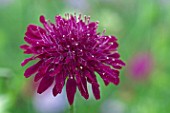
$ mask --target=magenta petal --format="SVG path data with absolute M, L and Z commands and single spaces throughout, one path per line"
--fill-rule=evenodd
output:
M 96 81 L 95 75 L 92 76 L 90 72 L 89 71 L 85 71 L 87 72 L 84 72 L 84 74 L 87 78 L 90 83 L 93 83 L 91 82 Z
M 125 66 L 125 64 L 122 60 L 116 59 L 117 60 L 113 61 L 113 64 L 118 64 L 122 66 Z
M 119 58 L 120 57 L 119 53 L 115 53 L 108 55 L 108 57 Z
M 104 81 L 104 83 L 105 81 L 107 86 L 107 83 L 111 82 L 116 85 L 120 84 L 119 83 L 119 77 L 118 79 L 119 74 L 119 71 L 112 69 L 108 66 L 102 65 L 101 64 L 102 70 L 98 69 L 96 70 Z
M 40 17 L 40 21 L 41 23 L 45 23 L 46 21 L 45 22 L 45 18 L 42 14 Z
M 104 83 L 106 86 L 109 85 L 109 81 L 104 79 L 103 78 Z
M 59 93 L 57 89 L 56 84 L 53 88 L 53 95 L 55 96 Z
M 91 85 L 92 85 L 92 89 L 94 96 L 97 100 L 100 99 L 100 95 L 99 84 L 97 83 L 96 74 L 95 76 L 94 72 L 90 71 L 90 75 L 93 77 L 93 81 L 90 81 Z M 87 78 L 87 80 L 88 80 L 88 79 Z
M 27 32 L 25 34 L 26 36 L 33 39 L 37 39 L 41 40 L 42 39 L 41 35 L 42 36 L 41 34 L 45 33 L 44 34 L 46 33 L 44 29 L 38 26 L 30 24 L 27 28 Z
M 116 69 L 121 69 L 122 67 L 118 65 L 114 65 L 112 66 Z
M 86 99 L 90 98 L 89 97 L 88 91 L 87 88 L 87 82 L 85 77 L 81 77 L 81 82 L 78 84 L 78 88 L 82 96 Z
M 57 88 L 58 93 L 61 93 L 63 87 L 65 83 L 65 78 L 64 78 L 62 73 L 59 73 L 59 74 L 54 77 L 56 77 L 55 79 L 56 85 L 55 83 L 56 86 L 56 90 Z
M 62 19 L 62 17 L 58 15 L 55 17 L 56 22 L 56 26 L 57 24 L 59 27 L 59 23 Z
M 108 82 L 111 82 L 110 77 L 109 79 L 107 75 L 106 77 L 106 73 L 105 75 L 104 72 L 100 70 L 96 72 L 100 75 L 104 82 L 106 86 L 110 83 Z
M 41 44 L 42 46 L 43 42 L 37 39 L 34 39 L 30 37 L 25 36 L 27 37 L 24 37 L 24 40 L 31 45 L 37 45 Z
M 39 73 L 37 73 L 34 78 L 34 82 L 36 82 L 40 80 L 43 76 L 43 74 Z
M 100 94 L 99 85 L 97 84 L 92 84 L 92 89 L 94 96 L 96 100 L 100 99 Z
M 49 75 L 51 76 L 55 76 L 59 74 L 62 68 L 62 65 L 58 64 L 60 65 L 57 65 L 54 69 L 54 71 Z
M 74 98 L 76 91 L 76 81 L 73 79 L 69 78 L 67 81 L 66 86 L 66 91 L 68 100 L 70 105 L 72 105 L 74 100 Z
M 109 41 L 112 42 L 118 41 L 116 40 L 118 39 L 114 36 L 107 36 L 109 37 Z
M 51 65 L 50 64 L 53 59 L 51 58 L 48 59 L 44 62 L 43 63 L 40 69 L 39 68 L 39 72 L 42 74 L 45 74 Z M 50 72 L 49 75 L 50 77 Z
M 121 69 L 123 65 L 124 67 L 125 65 L 125 63 L 121 60 L 117 59 L 113 61 L 112 60 L 111 64 L 114 68 L 119 69 Z
M 32 49 L 29 48 L 23 52 L 26 54 L 33 54 L 34 53 Z
M 39 67 L 42 63 L 42 61 L 39 61 L 39 62 L 28 68 L 26 70 L 24 74 L 25 77 L 27 78 L 31 76 L 33 74 L 39 69 Z
M 47 75 L 45 76 L 44 76 L 40 83 L 38 88 L 37 93 L 41 94 L 42 93 L 49 88 L 52 84 L 54 80 L 54 77 L 51 77 Z
M 76 72 L 76 80 L 77 84 L 80 84 L 81 80 L 81 76 L 79 72 Z
M 113 45 L 111 45 L 109 49 L 113 49 L 117 48 L 119 44 L 116 42 L 114 42 Z
M 23 44 L 25 45 L 21 45 L 20 48 L 24 50 L 27 50 L 29 47 L 29 45 Z
M 43 24 L 45 29 L 47 30 L 45 31 L 51 32 L 53 30 L 51 24 L 49 24 L 49 21 L 46 21 L 44 16 L 42 16 L 44 15 L 40 16 L 40 22 Z
M 35 58 L 32 57 L 30 58 L 28 58 L 24 60 L 21 64 L 21 66 L 24 66 L 29 62 Z
M 119 78 L 115 78 L 113 82 L 115 85 L 118 85 L 120 81 Z

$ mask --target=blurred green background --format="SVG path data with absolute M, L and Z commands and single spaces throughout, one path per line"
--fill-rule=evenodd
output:
M 168 0 L 0 0 L 0 113 L 69 113 L 69 106 L 67 102 L 65 94 L 54 101 L 54 97 L 47 97 L 51 94 L 46 94 L 42 98 L 33 91 L 37 84 L 32 83 L 32 77 L 26 80 L 23 75 L 24 71 L 28 66 L 24 67 L 19 66 L 23 59 L 29 57 L 29 55 L 24 55 L 22 50 L 18 47 L 25 43 L 23 39 L 28 24 L 32 24 L 41 25 L 39 21 L 39 16 L 44 15 L 54 23 L 54 16 L 58 14 L 63 15 L 66 13 L 81 13 L 84 15 L 90 15 L 92 21 L 99 21 L 99 32 L 102 32 L 105 27 L 107 35 L 111 34 L 118 37 L 119 45 L 119 50 L 121 57 L 127 64 L 121 71 L 121 76 L 120 74 L 121 81 L 119 85 L 115 86 L 111 84 L 109 86 L 105 87 L 101 79 L 99 77 L 98 79 L 101 85 L 101 99 L 97 102 L 91 94 L 90 99 L 86 101 L 81 97 L 79 92 L 76 93 L 75 105 L 76 113 L 170 113 L 170 85 L 168 80 L 170 80 L 170 63 L 168 59 L 170 58 L 170 1 Z M 46 98 L 45 102 L 43 98 Z

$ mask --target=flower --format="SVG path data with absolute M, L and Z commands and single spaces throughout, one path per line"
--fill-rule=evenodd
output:
M 84 20 L 81 19 L 81 13 L 77 18 L 76 15 L 66 14 L 66 18 L 62 18 L 61 16 L 57 15 L 55 18 L 55 25 L 49 21 L 45 20 L 45 16 L 40 16 L 40 22 L 43 24 L 44 28 L 34 25 L 29 25 L 25 34 L 24 40 L 28 43 L 20 46 L 21 49 L 23 49 L 25 54 L 32 54 L 32 57 L 25 59 L 21 64 L 22 66 L 26 65 L 30 61 L 38 59 L 38 62 L 32 66 L 26 69 L 24 76 L 27 78 L 34 74 L 35 74 L 34 81 L 36 82 L 41 80 L 39 84 L 37 92 L 40 94 L 50 87 L 54 82 L 55 84 L 52 91 L 54 96 L 62 92 L 63 87 L 66 81 L 66 91 L 68 100 L 70 105 L 72 105 L 77 87 L 82 95 L 87 100 L 89 97 L 87 86 L 87 82 L 91 84 L 93 93 L 96 99 L 100 99 L 100 94 L 99 85 L 96 78 L 95 72 L 97 72 L 101 77 L 106 85 L 112 83 L 116 85 L 119 84 L 119 69 L 126 64 L 123 61 L 119 59 L 120 56 L 117 50 L 118 45 L 116 37 L 112 36 L 105 36 L 104 34 L 105 30 L 102 34 L 98 33 L 97 34 L 98 22 L 91 22 L 90 17 L 84 16 Z
M 140 81 L 138 80 L 144 80 L 148 78 L 148 77 L 151 73 L 154 67 L 154 62 L 152 54 L 147 52 L 141 52 L 139 53 L 138 53 L 133 56 L 132 57 L 129 61 L 127 68 L 128 69 L 128 73 L 131 77 L 132 79 Z

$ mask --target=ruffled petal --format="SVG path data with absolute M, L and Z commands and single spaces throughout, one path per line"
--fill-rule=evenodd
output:
M 42 63 L 42 61 L 39 61 L 39 62 L 28 68 L 26 70 L 24 74 L 24 75 L 27 79 L 29 77 L 36 72 L 38 72 L 36 71 L 40 68 L 39 67 Z
M 29 45 L 23 44 L 25 45 L 21 45 L 20 48 L 24 50 L 27 50 L 29 47 Z
M 55 76 L 59 74 L 62 68 L 62 65 L 58 64 L 54 69 L 54 71 L 49 75 L 51 76 Z
M 44 75 L 38 72 L 35 76 L 34 78 L 34 82 L 36 82 L 40 80 Z
M 78 87 L 78 88 L 82 96 L 86 99 L 90 98 L 89 97 L 89 96 L 87 88 L 87 82 L 85 77 L 83 75 L 81 78 L 81 83 L 80 81 L 78 85 L 77 83 Z
M 58 74 L 55 76 L 55 83 L 56 89 L 58 93 L 62 93 L 61 92 L 63 88 L 65 83 L 65 79 L 63 73 L 62 72 Z
M 76 81 L 73 79 L 69 78 L 67 81 L 66 86 L 66 91 L 68 100 L 70 105 L 72 105 L 74 101 L 74 97 L 76 92 Z
M 40 83 L 38 88 L 37 93 L 41 94 L 42 93 L 49 88 L 52 84 L 54 80 L 54 77 L 47 76 L 49 75 L 47 74 L 48 75 L 44 76 Z
M 58 96 L 56 95 L 60 93 L 58 91 L 56 86 L 56 84 L 53 88 L 53 92 L 52 90 L 54 96 Z
M 40 36 L 43 36 L 41 35 L 46 33 L 46 31 L 44 29 L 38 26 L 30 24 L 27 28 L 27 32 L 24 34 L 28 37 L 34 39 L 40 40 L 43 38 Z
M 94 96 L 96 100 L 100 99 L 100 95 L 99 84 L 97 84 L 93 83 L 92 85 L 92 89 Z
M 21 64 L 21 66 L 25 66 L 26 64 L 32 60 L 34 60 L 34 58 L 32 57 L 28 58 L 26 58 Z

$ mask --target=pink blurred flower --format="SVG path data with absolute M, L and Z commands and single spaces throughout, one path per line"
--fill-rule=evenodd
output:
M 134 79 L 140 80 L 145 79 L 148 77 L 148 74 L 149 76 L 153 68 L 153 58 L 151 54 L 150 53 L 142 52 L 144 53 L 139 53 L 133 56 L 130 60 L 127 67 L 128 68 L 128 72 L 130 76 Z

